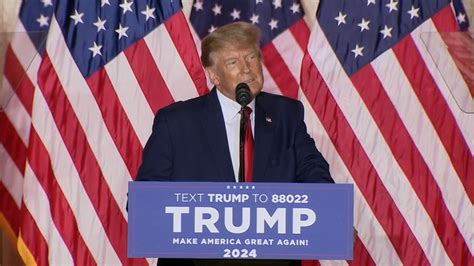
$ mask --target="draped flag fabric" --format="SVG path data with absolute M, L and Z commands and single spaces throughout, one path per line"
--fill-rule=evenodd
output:
M 314 113 L 308 118 L 313 122 L 312 133 L 331 166 L 331 173 L 337 182 L 355 183 L 355 227 L 358 233 L 354 264 L 406 265 L 473 265 L 474 177 L 474 107 L 473 96 L 445 44 L 444 33 L 460 31 L 451 4 L 447 0 L 391 1 L 370 0 L 366 1 L 321 0 L 315 23 L 302 65 L 301 86 L 309 108 Z
M 142 149 L 150 134 L 154 116 L 157 110 L 173 102 L 206 94 L 208 90 L 193 39 L 179 1 L 94 1 L 44 0 L 40 1 L 26 1 L 22 3 L 17 31 L 49 31 L 44 47 L 30 40 L 26 42 L 13 38 L 7 54 L 2 97 L 8 95 L 8 102 L 3 105 L 4 112 L 0 112 L 1 126 L 0 166 L 1 172 L 0 194 L 2 226 L 17 243 L 18 250 L 26 264 L 53 265 L 139 265 L 157 262 L 127 258 L 127 218 L 126 207 L 128 182 L 134 179 L 141 160 Z M 27 58 L 34 58 L 31 65 Z
M 383 265 L 473 265 L 474 132 L 472 76 L 464 49 L 451 49 L 454 39 L 443 33 L 460 31 L 456 21 L 464 28 L 468 26 L 464 13 L 455 12 L 447 0 L 383 0 L 322 0 L 312 31 L 304 19 L 303 7 L 299 1 L 257 0 L 253 1 L 197 0 L 193 2 L 189 26 L 178 1 L 148 0 L 23 0 L 16 32 L 28 32 L 30 38 L 13 38 L 7 50 L 1 94 L 0 131 L 0 226 L 14 241 L 24 261 L 29 265 L 154 265 L 157 260 L 127 259 L 127 182 L 134 179 L 141 160 L 142 149 L 150 134 L 154 115 L 159 109 L 174 102 L 200 96 L 209 91 L 198 56 L 200 39 L 217 27 L 236 20 L 244 20 L 258 25 L 262 31 L 262 48 L 265 82 L 263 90 L 301 100 L 305 107 L 305 120 L 318 148 L 329 162 L 334 179 L 339 183 L 353 183 L 355 187 L 355 255 L 352 261 L 307 261 L 306 265 L 328 264 Z M 33 32 L 49 32 L 45 42 Z M 465 34 L 460 45 L 472 41 Z

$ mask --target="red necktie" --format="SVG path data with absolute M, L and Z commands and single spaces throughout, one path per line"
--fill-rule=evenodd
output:
M 252 128 L 250 116 L 251 116 L 252 109 L 248 107 L 245 107 L 246 121 L 246 127 L 244 153 L 245 176 L 245 182 L 252 182 L 253 180 L 253 176 L 254 156 L 254 140 L 252 132 Z

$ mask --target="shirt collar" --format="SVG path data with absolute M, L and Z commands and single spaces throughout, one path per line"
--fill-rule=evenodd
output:
M 237 116 L 240 111 L 241 107 L 237 102 L 229 98 L 223 94 L 216 88 L 218 99 L 220 103 L 224 118 L 224 122 L 228 122 L 232 120 Z M 255 99 L 252 99 L 252 100 L 247 106 L 251 108 L 252 112 L 251 116 L 253 116 L 255 112 Z

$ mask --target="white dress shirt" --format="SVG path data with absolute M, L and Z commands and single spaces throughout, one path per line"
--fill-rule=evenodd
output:
M 240 124 L 240 120 L 241 116 L 239 112 L 240 112 L 241 107 L 238 103 L 231 99 L 227 97 L 218 90 L 217 89 L 217 94 L 223 114 L 225 124 L 226 132 L 228 143 L 230 153 L 236 182 L 238 182 L 238 175 L 240 159 L 239 156 L 239 144 Z M 254 120 L 255 114 L 255 99 L 253 99 L 247 106 L 251 108 L 252 112 L 250 117 L 251 121 L 252 131 L 253 136 L 255 136 L 254 132 L 255 124 Z

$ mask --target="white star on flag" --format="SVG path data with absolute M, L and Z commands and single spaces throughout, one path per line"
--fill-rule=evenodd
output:
M 342 22 L 342 24 L 346 24 L 345 17 L 346 19 L 347 14 L 342 14 L 342 11 L 341 13 L 340 11 L 338 16 L 334 18 L 338 23 L 338 27 Z
M 233 9 L 233 10 L 230 15 L 231 15 L 231 16 L 233 19 L 234 20 L 240 19 L 240 11 L 236 9 Z
M 98 17 L 96 22 L 92 24 L 95 25 L 97 28 L 97 32 L 100 32 L 102 30 L 106 31 L 105 25 L 106 21 L 107 20 L 102 20 L 100 19 L 102 18 Z
M 418 13 L 420 8 L 416 8 L 412 5 L 410 10 L 406 12 L 410 15 L 410 19 L 413 19 L 415 17 L 419 17 L 419 14 Z
M 256 15 L 255 13 L 250 17 L 250 21 L 253 23 L 251 24 L 258 24 L 259 22 L 259 15 Z
M 120 25 L 119 23 L 119 28 L 115 30 L 119 35 L 119 41 L 123 36 L 128 37 L 127 33 L 126 32 L 128 29 L 128 27 L 122 27 L 121 23 Z
M 362 29 L 359 31 L 363 32 L 365 30 L 369 31 L 367 30 L 369 30 L 369 26 L 368 26 L 370 22 L 370 20 L 368 20 L 366 21 L 363 17 L 361 23 L 358 24 L 358 26 Z
M 140 13 L 146 16 L 146 20 L 147 22 L 149 18 L 151 18 L 156 19 L 155 14 L 154 16 L 155 8 L 150 8 L 147 4 L 146 8 L 147 9 L 143 11 Z
M 376 2 L 375 0 L 368 0 L 367 2 L 367 6 L 371 5 L 369 4 L 374 4 L 375 6 Z
M 76 24 L 81 23 L 83 24 L 84 22 L 82 20 L 82 15 L 83 17 L 84 13 L 78 13 L 77 9 L 75 9 L 75 14 L 70 16 L 74 21 L 74 25 L 78 25 Z
M 42 4 L 43 2 L 44 7 L 51 6 L 53 6 L 52 1 L 53 0 L 41 0 Z
M 278 28 L 278 20 L 272 19 L 271 20 L 268 24 L 271 28 L 272 30 Z
M 460 25 L 461 24 L 466 22 L 466 14 L 460 13 L 459 13 L 457 17 L 456 17 Z
M 96 42 L 94 42 L 92 47 L 89 47 L 88 49 L 93 52 L 93 58 L 97 55 L 98 55 L 102 56 L 101 51 L 100 51 L 102 47 L 102 45 L 97 45 Z
M 201 1 L 196 1 L 194 5 L 193 5 L 196 11 L 203 10 L 203 2 Z
M 110 3 L 109 0 L 101 0 L 101 7 L 103 7 L 105 5 L 109 5 L 110 7 Z
M 275 9 L 281 8 L 282 6 L 281 0 L 273 0 L 272 4 L 273 4 Z
M 389 12 L 390 14 L 393 10 L 398 11 L 398 6 L 397 8 L 398 2 L 396 1 L 391 0 L 389 4 L 387 4 L 385 5 L 389 8 Z
M 49 17 L 47 17 L 42 14 L 41 14 L 39 18 L 36 20 L 40 25 L 40 27 L 44 27 L 49 25 L 49 21 L 48 23 Z
M 289 8 L 292 10 L 293 14 L 301 12 L 300 11 L 300 5 L 296 3 L 292 3 L 294 4 Z
M 215 5 L 212 10 L 213 11 L 215 16 L 216 16 L 222 13 L 222 7 L 221 5 L 215 4 Z
M 132 9 L 131 6 L 133 3 L 133 1 L 129 2 L 126 1 L 128 0 L 124 0 L 124 2 L 123 3 L 119 5 L 123 10 L 123 14 L 125 14 L 127 11 L 132 12 L 134 11 Z
M 379 32 L 383 34 L 383 39 L 385 39 L 387 37 L 392 37 L 391 32 L 393 28 L 391 26 L 390 28 L 386 25 L 385 25 L 383 30 L 382 30 Z
M 359 47 L 357 43 L 355 49 L 351 50 L 354 54 L 354 58 L 357 58 L 359 56 L 363 56 L 362 49 L 363 51 L 364 47 Z

